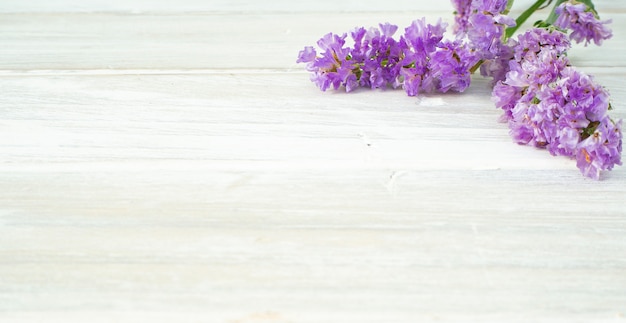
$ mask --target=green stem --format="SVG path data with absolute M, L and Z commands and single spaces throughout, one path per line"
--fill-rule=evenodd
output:
M 480 60 L 480 61 L 476 63 L 473 67 L 471 67 L 469 71 L 470 71 L 471 75 L 472 74 L 484 63 L 484 60 Z
M 534 4 L 521 14 L 516 20 L 516 26 L 511 27 L 507 28 L 505 33 L 506 39 L 510 38 L 521 26 L 528 18 L 544 4 L 547 0 L 537 0 Z

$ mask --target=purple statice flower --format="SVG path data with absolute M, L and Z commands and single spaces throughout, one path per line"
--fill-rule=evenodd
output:
M 300 52 L 296 62 L 302 62 L 307 64 L 307 70 L 313 73 L 311 79 L 320 89 L 324 91 L 330 88 L 337 89 L 343 85 L 348 92 L 352 90 L 358 86 L 356 74 L 354 72 L 354 67 L 350 61 L 350 48 L 344 47 L 346 34 L 340 36 L 329 32 L 316 43 L 322 50 L 321 56 L 317 56 L 315 49 L 311 47 L 306 47 Z
M 360 86 L 365 87 L 378 88 L 393 84 L 399 75 L 399 67 L 396 66 L 400 61 L 403 54 L 399 44 L 393 37 L 398 27 L 387 23 L 379 25 L 379 29 L 373 28 L 367 30 L 362 27 L 354 29 L 350 34 L 355 46 L 345 47 L 346 33 L 340 36 L 330 33 L 321 38 L 317 43 L 322 52 L 319 56 L 317 52 L 312 46 L 305 47 L 299 54 L 296 63 L 306 63 L 306 69 L 312 73 L 311 79 L 323 92 L 329 88 L 336 89 L 343 86 L 347 92 L 352 91 Z
M 470 85 L 471 77 L 470 69 L 478 62 L 478 57 L 462 40 L 452 41 L 442 41 L 447 25 L 440 20 L 434 25 L 429 24 L 422 18 L 413 22 L 405 31 L 404 35 L 400 39 L 400 46 L 403 58 L 398 66 L 400 67 L 396 84 L 401 85 L 409 96 L 415 96 L 422 92 L 430 92 L 437 91 L 441 92 L 454 91 L 462 92 Z
M 553 82 L 558 78 L 560 71 L 569 64 L 565 53 L 569 46 L 569 42 L 563 33 L 539 28 L 533 28 L 518 36 L 517 40 L 510 40 L 507 47 L 512 51 L 501 55 L 499 61 L 493 60 L 486 66 L 493 66 L 497 61 L 498 73 L 505 75 L 494 76 L 495 84 L 492 95 L 497 107 L 504 110 L 503 122 L 511 119 L 513 108 L 519 100 L 529 102 L 535 97 L 538 85 Z
M 404 42 L 409 49 L 414 53 L 425 54 L 433 52 L 443 37 L 446 30 L 447 23 L 442 22 L 440 18 L 435 25 L 427 24 L 425 18 L 421 18 L 413 21 L 411 25 L 405 29 L 405 33 L 401 38 L 401 42 Z
M 508 2 L 507 0 L 472 0 L 471 6 L 472 10 L 485 13 L 488 13 L 492 15 L 497 15 L 503 13 L 506 9 Z
M 608 115 L 610 105 L 608 92 L 593 81 L 592 77 L 578 71 L 572 67 L 564 54 L 569 45 L 561 32 L 546 30 L 531 30 L 519 36 L 506 78 L 495 85 L 492 96 L 496 106 L 504 111 L 503 119 L 508 122 L 512 139 L 518 143 L 547 149 L 552 155 L 566 156 L 577 160 L 577 165 L 585 176 L 598 179 L 601 170 L 611 170 L 615 165 L 621 165 L 622 138 L 621 129 L 621 121 L 613 122 Z
M 555 12 L 558 16 L 557 20 L 553 24 L 561 29 L 571 30 L 570 38 L 578 43 L 585 42 L 586 47 L 592 39 L 596 45 L 601 45 L 602 41 L 612 37 L 612 31 L 606 26 L 611 20 L 600 21 L 594 9 L 590 8 L 585 3 L 575 3 L 569 1 L 563 3 L 556 8 Z
M 498 16 L 506 10 L 507 4 L 507 0 L 450 0 L 455 10 L 455 24 L 453 27 L 453 32 L 458 35 L 464 36 L 473 27 L 469 20 L 473 15 L 478 14 L 494 17 Z M 499 21 L 502 18 L 498 17 Z
M 464 35 L 467 33 L 469 26 L 469 18 L 472 11 L 471 8 L 472 0 L 450 0 L 455 10 L 454 12 L 455 16 L 455 23 L 453 27 L 453 33 L 460 35 Z
M 371 85 L 370 78 L 369 80 L 370 73 L 363 70 L 366 64 L 369 60 L 368 56 L 368 52 L 370 45 L 370 39 L 365 37 L 368 33 L 366 29 L 362 27 L 356 27 L 351 33 L 351 37 L 354 42 L 354 46 L 350 50 L 350 60 L 355 68 L 355 77 L 357 78 L 359 86 L 370 87 Z
M 352 59 L 361 63 L 362 69 L 362 74 L 360 77 L 360 85 L 373 88 L 381 88 L 393 84 L 399 73 L 399 69 L 397 66 L 401 59 L 402 51 L 398 42 L 393 37 L 398 28 L 396 25 L 386 23 L 379 25 L 379 28 L 370 28 L 367 32 L 364 28 L 360 28 L 353 32 L 353 38 L 355 41 L 355 45 L 352 51 Z
M 522 61 L 510 60 L 510 70 L 507 74 L 506 83 L 521 88 L 530 88 L 528 90 L 534 91 L 538 86 L 555 81 L 559 76 L 562 69 L 569 65 L 569 61 L 566 56 L 559 55 L 556 51 L 546 49 L 532 55 L 527 55 Z
M 475 50 L 480 53 L 483 59 L 494 59 L 499 53 L 502 40 L 506 27 L 515 25 L 514 20 L 504 15 L 492 15 L 491 13 L 478 11 L 480 12 L 473 13 L 469 18 L 469 29 L 467 33 L 467 37 Z
M 549 49 L 559 55 L 563 55 L 570 49 L 571 45 L 565 34 L 552 29 L 536 28 L 531 28 L 524 33 L 518 36 L 517 42 L 513 47 L 514 56 L 515 60 L 519 61 L 523 59 L 528 55 L 532 56 L 541 51 Z
M 434 89 L 432 76 L 428 68 L 428 62 L 427 57 L 423 56 L 415 55 L 411 61 L 410 65 L 404 66 L 400 69 L 397 81 L 395 87 L 401 85 L 409 97 L 410 96 L 416 96 L 421 92 L 429 92 Z
M 577 144 L 577 155 L 576 153 L 577 166 L 585 176 L 598 180 L 601 170 L 610 170 L 616 165 L 621 165 L 622 141 L 622 130 L 621 132 L 622 120 L 614 123 L 610 118 L 606 117 L 599 121 L 594 123 L 593 132 L 585 139 Z
M 584 118 L 589 119 L 590 122 L 599 121 L 603 119 L 608 114 L 609 106 L 609 93 L 602 87 L 596 84 L 591 76 L 579 72 L 570 66 L 561 72 L 562 80 L 567 86 L 564 92 L 564 97 L 567 103 L 564 107 L 566 110 L 562 112 L 567 115 L 572 115 L 574 111 L 584 111 Z M 578 126 L 586 127 L 587 124 Z
M 478 61 L 477 55 L 466 47 L 465 44 L 457 40 L 458 41 L 445 41 L 440 44 L 437 51 L 432 54 L 429 63 L 429 67 L 432 76 L 436 81 L 436 85 L 437 90 L 444 93 L 450 90 L 462 92 L 469 87 L 471 80 L 471 74 L 470 70 Z
M 484 60 L 480 66 L 480 72 L 482 76 L 488 77 L 492 77 L 492 86 L 496 84 L 499 81 L 504 81 L 509 70 L 509 63 L 513 56 L 514 52 L 512 47 L 517 43 L 513 40 L 509 39 L 506 44 L 500 44 L 498 50 L 498 51 L 492 59 Z
M 469 47 L 478 54 L 478 59 L 481 63 L 481 75 L 493 78 L 493 83 L 504 79 L 505 75 L 508 70 L 508 61 L 510 60 L 512 51 L 510 44 L 504 42 L 504 36 L 506 28 L 515 25 L 515 21 L 505 14 L 508 2 L 507 0 L 452 0 L 452 3 L 456 10 L 454 31 L 457 39 L 462 39 L 469 43 Z
M 307 63 L 307 67 L 310 67 L 309 63 L 313 64 L 313 62 L 316 58 L 316 50 L 311 46 L 306 46 L 299 54 L 296 62 L 299 63 L 303 62 Z
M 435 25 L 427 24 L 424 18 L 413 21 L 410 26 L 405 29 L 405 33 L 401 37 L 399 42 L 403 57 L 399 65 L 400 69 L 394 86 L 402 86 L 409 96 L 415 96 L 422 92 L 432 92 L 435 88 L 435 81 L 432 74 L 429 69 L 429 65 L 430 55 L 435 52 L 444 35 L 447 25 L 440 20 Z
M 500 121 L 507 122 L 513 118 L 512 111 L 517 104 L 520 100 L 523 94 L 522 90 L 513 86 L 506 84 L 502 81 L 498 81 L 495 85 L 492 92 L 492 99 L 497 107 L 505 111 Z
M 555 58 L 560 57 L 565 54 L 570 47 L 570 43 L 566 35 L 561 32 L 540 28 L 533 28 L 518 36 L 517 40 L 509 39 L 507 43 L 500 46 L 500 51 L 495 58 L 484 62 L 480 67 L 482 75 L 492 77 L 494 85 L 499 81 L 504 81 L 512 65 L 511 61 L 520 62 L 523 60 L 533 62 L 531 66 L 526 63 L 527 67 L 538 66 L 543 66 L 545 73 L 545 68 L 550 68 L 549 64 L 542 64 L 541 59 L 548 59 L 558 64 L 553 66 L 551 75 L 554 76 L 556 71 L 561 68 L 567 61 L 563 59 L 554 61 Z M 551 57 L 539 57 L 547 55 Z M 538 54 L 543 51 L 543 54 Z M 550 75 L 543 75 L 547 77 Z
M 502 13 L 506 10 L 507 4 L 507 0 L 472 0 L 470 8 L 470 13 L 468 18 L 467 37 L 473 48 L 482 56 L 481 59 L 493 59 L 501 52 L 500 47 L 502 43 L 504 33 L 506 28 L 515 25 L 515 20 Z
M 306 63 L 308 71 L 312 72 L 312 80 L 321 90 L 336 89 L 343 86 L 349 92 L 358 87 L 383 88 L 389 86 L 403 88 L 409 96 L 415 96 L 422 92 L 432 92 L 463 91 L 468 88 L 471 80 L 471 68 L 478 63 L 479 57 L 476 52 L 460 39 L 455 41 L 442 41 L 447 25 L 440 20 L 433 24 L 429 24 L 424 18 L 413 21 L 397 41 L 393 37 L 399 27 L 388 23 L 380 24 L 378 28 L 355 28 L 350 34 L 355 45 L 346 48 L 346 35 L 327 34 L 318 41 L 318 46 L 321 50 L 321 55 L 312 47 L 305 47 L 299 54 L 297 63 Z

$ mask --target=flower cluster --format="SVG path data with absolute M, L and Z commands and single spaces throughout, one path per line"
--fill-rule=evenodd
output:
M 451 0 L 456 12 L 454 29 L 457 37 L 464 37 L 466 36 L 473 49 L 479 53 L 481 59 L 492 59 L 501 54 L 502 38 L 507 28 L 515 25 L 515 21 L 505 14 L 507 7 L 507 0 Z
M 585 176 L 598 179 L 602 170 L 610 170 L 616 165 L 621 165 L 622 141 L 622 120 L 614 120 L 609 117 L 611 106 L 607 90 L 595 82 L 592 77 L 575 69 L 567 57 L 571 41 L 600 44 L 613 35 L 605 25 L 611 21 L 600 21 L 591 1 L 562 0 L 557 2 L 548 20 L 536 23 L 539 28 L 532 28 L 514 39 L 510 37 L 529 16 L 548 0 L 538 0 L 515 21 L 507 16 L 510 3 L 506 0 L 451 0 L 455 10 L 454 34 L 444 40 L 447 24 L 440 21 L 429 25 L 424 18 L 414 21 L 397 40 L 393 37 L 399 27 L 387 23 L 375 28 L 356 28 L 350 33 L 352 46 L 346 46 L 347 34 L 340 35 L 329 33 L 317 42 L 319 51 L 309 45 L 300 51 L 297 62 L 305 63 L 313 81 L 321 90 L 345 88 L 348 93 L 359 87 L 377 88 L 402 87 L 410 97 L 426 92 L 463 91 L 470 86 L 471 75 L 479 66 L 482 75 L 493 78 L 492 98 L 497 108 L 503 109 L 502 120 L 508 123 L 512 138 L 518 143 L 547 149 L 552 155 L 566 156 L 576 160 L 578 167 Z
M 558 17 L 553 24 L 559 28 L 571 30 L 570 38 L 578 43 L 585 42 L 586 47 L 592 39 L 596 45 L 601 45 L 602 41 L 612 37 L 612 31 L 606 26 L 611 20 L 602 21 L 598 20 L 598 16 L 594 9 L 589 7 L 583 3 L 577 3 L 571 0 L 560 5 L 554 10 Z
M 320 55 L 312 46 L 305 47 L 299 54 L 297 62 L 307 63 L 307 68 L 312 74 L 311 80 L 322 90 L 337 89 L 343 86 L 349 92 L 359 87 L 382 88 L 389 86 L 396 88 L 402 87 L 410 97 L 423 92 L 446 92 L 450 90 L 462 92 L 470 85 L 471 74 L 470 69 L 478 60 L 476 55 L 463 42 L 443 40 L 447 25 L 439 21 L 433 25 L 429 24 L 422 18 L 413 22 L 397 40 L 392 37 L 399 27 L 387 23 L 368 30 L 362 27 L 354 29 L 351 33 L 352 47 L 345 47 L 346 34 L 340 35 L 329 33 L 317 42 L 321 51 Z
M 497 83 L 493 90 L 493 96 L 496 106 L 504 110 L 504 119 L 509 124 L 511 135 L 518 143 L 531 145 L 541 148 L 547 148 L 552 155 L 560 155 L 576 158 L 578 167 L 585 176 L 598 179 L 601 170 L 610 170 L 616 165 L 621 165 L 622 140 L 621 121 L 615 122 L 607 115 L 610 107 L 608 91 L 595 83 L 591 77 L 574 69 L 564 54 L 570 46 L 565 34 L 559 31 L 534 28 L 519 36 L 517 43 L 514 47 L 514 59 L 510 61 L 510 70 L 506 75 L 506 79 Z
M 493 83 L 499 80 L 503 80 L 508 68 L 508 62 L 512 57 L 512 52 L 510 46 L 502 41 L 506 28 L 515 26 L 515 21 L 506 15 L 508 2 L 505 0 L 451 0 L 455 10 L 455 25 L 454 27 L 456 38 L 464 40 L 473 51 L 477 53 L 479 59 L 482 63 L 480 67 L 481 75 L 493 78 Z

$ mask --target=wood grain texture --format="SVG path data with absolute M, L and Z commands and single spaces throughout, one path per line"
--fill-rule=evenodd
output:
M 347 14 L 357 12 L 379 12 L 424 11 L 446 11 L 451 12 L 451 5 L 445 1 L 436 2 L 425 0 L 397 0 L 391 5 L 384 5 L 353 0 L 340 1 L 322 0 L 311 2 L 296 2 L 285 0 L 279 0 L 261 4 L 246 0 L 237 0 L 233 1 L 223 0 L 206 1 L 202 0 L 181 0 L 176 2 L 161 0 L 110 1 L 102 0 L 59 0 L 51 2 L 38 0 L 27 2 L 16 0 L 5 0 L 0 7 L 0 12 L 12 13 L 23 12 L 81 12 L 85 13 L 102 12 L 138 12 L 147 13 L 164 12 L 168 13 L 175 12 L 242 12 L 246 11 L 263 12 L 292 12 L 313 11 L 326 13 L 331 12 L 341 12 Z M 520 7 L 529 5 L 533 1 L 525 0 L 517 0 Z M 611 2 L 606 0 L 596 2 L 610 7 Z
M 425 17 L 431 22 L 443 16 L 450 24 L 453 20 L 450 13 L 430 10 L 382 13 L 374 11 L 360 11 L 355 13 L 335 12 L 324 13 L 303 11 L 299 12 L 230 12 L 153 13 L 99 12 L 90 13 L 74 12 L 14 13 L 2 15 L 0 34 L 0 70 L 17 71 L 42 70 L 88 70 L 97 69 L 113 71 L 130 69 L 151 70 L 232 69 L 253 69 L 302 70 L 295 62 L 298 51 L 307 45 L 313 44 L 327 32 L 347 33 L 357 26 L 375 26 L 381 22 L 391 22 L 403 28 L 419 17 Z M 614 20 L 614 38 L 601 47 L 577 45 L 571 56 L 577 66 L 625 67 L 621 50 L 626 47 L 626 12 L 608 10 L 603 17 Z
M 319 92 L 295 60 L 298 51 L 325 33 L 385 21 L 406 25 L 421 11 L 430 19 L 449 15 L 448 2 L 400 1 L 393 7 L 363 1 L 273 2 L 268 4 L 244 1 L 6 1 L 0 4 L 0 216 L 0 322 L 217 322 L 222 323 L 355 322 L 626 322 L 626 172 L 622 166 L 603 174 L 600 182 L 582 178 L 571 159 L 552 157 L 545 151 L 513 144 L 490 99 L 488 82 L 476 76 L 467 93 L 408 97 L 401 91 Z M 626 118 L 623 54 L 626 6 L 619 1 L 595 1 L 604 18 L 612 18 L 615 37 L 600 48 L 575 46 L 569 58 L 611 91 L 615 118 Z

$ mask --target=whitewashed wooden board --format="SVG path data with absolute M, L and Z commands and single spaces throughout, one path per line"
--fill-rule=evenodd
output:
M 620 166 L 597 182 L 582 177 L 571 160 L 549 156 L 547 152 L 513 144 L 489 97 L 488 81 L 476 77 L 468 93 L 408 97 L 401 91 L 319 92 L 295 60 L 298 51 L 329 31 L 344 32 L 355 26 L 390 21 L 403 27 L 418 16 L 451 18 L 448 2 L 400 1 L 391 6 L 370 1 L 317 2 L 183 1 L 5 1 L 0 4 L 0 265 L 0 322 L 431 322 L 626 322 L 626 171 Z M 626 66 L 624 62 L 626 6 L 621 1 L 595 1 L 604 18 L 612 18 L 615 37 L 600 48 L 576 46 L 569 55 L 576 65 L 609 89 L 615 108 L 613 117 L 626 118 Z

